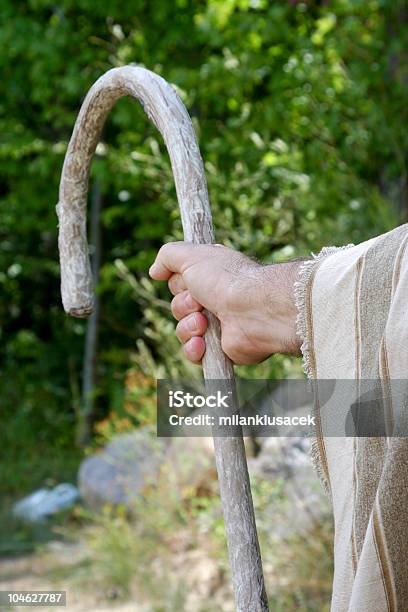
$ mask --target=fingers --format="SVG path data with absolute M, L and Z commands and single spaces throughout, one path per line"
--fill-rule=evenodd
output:
M 148 272 L 154 280 L 167 280 L 170 292 L 175 296 L 172 301 L 171 308 L 173 315 L 179 322 L 176 329 L 176 335 L 183 344 L 183 351 L 186 357 L 193 363 L 199 364 L 205 352 L 205 342 L 202 336 L 205 334 L 208 324 L 206 317 L 201 312 L 203 306 L 192 297 L 182 276 L 185 271 L 203 257 L 202 251 L 203 245 L 198 245 L 182 242 L 175 242 L 164 245 L 159 251 L 155 261 Z
M 181 275 L 177 273 L 171 276 L 168 281 L 168 285 L 170 292 L 174 295 L 176 295 L 187 289 L 187 287 Z
M 200 363 L 205 352 L 205 342 L 203 338 L 199 336 L 194 336 L 183 345 L 183 350 L 186 357 L 193 363 L 198 364 Z
M 173 315 L 179 322 L 176 328 L 176 334 L 178 338 L 183 344 L 183 351 L 187 359 L 196 365 L 200 363 L 205 351 L 205 342 L 202 337 L 207 329 L 208 323 L 207 318 L 201 313 L 202 307 L 190 294 L 187 290 L 183 290 L 179 293 L 175 293 L 182 287 L 177 278 L 171 283 L 169 283 L 171 291 L 176 294 L 172 301 L 171 306 Z
M 187 267 L 194 263 L 199 255 L 197 248 L 200 245 L 196 245 L 184 242 L 174 242 L 163 245 L 160 249 L 155 261 L 149 269 L 149 273 L 152 278 L 156 280 L 168 280 L 174 272 L 182 274 Z
M 191 296 L 190 292 L 186 290 L 177 294 L 173 299 L 171 303 L 171 310 L 173 315 L 176 320 L 180 320 L 193 312 L 197 312 L 202 310 L 204 308 Z
M 192 337 L 199 336 L 203 336 L 206 331 L 208 324 L 207 318 L 200 312 L 196 312 L 187 316 L 180 320 L 176 328 L 176 334 L 179 340 L 183 343 L 188 342 Z

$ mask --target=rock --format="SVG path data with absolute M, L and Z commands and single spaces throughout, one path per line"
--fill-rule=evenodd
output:
M 122 504 L 131 509 L 132 505 L 142 494 L 147 486 L 161 482 L 181 491 L 187 487 L 199 488 L 215 478 L 215 469 L 213 457 L 213 444 L 211 438 L 157 438 L 155 432 L 147 427 L 129 433 L 118 435 L 101 451 L 85 459 L 80 466 L 78 476 L 79 491 L 86 505 L 93 510 L 99 510 L 106 504 L 117 505 Z
M 177 438 L 172 438 L 168 450 L 162 469 L 163 473 L 166 472 L 171 475 L 173 481 L 179 488 L 188 487 L 196 489 L 205 489 L 209 487 L 212 481 L 216 479 L 216 471 L 214 457 L 214 448 L 212 438 L 206 437 L 181 437 Z
M 85 459 L 80 466 L 78 476 L 78 485 L 81 496 L 86 505 L 93 510 L 99 510 L 106 504 L 131 506 L 140 494 L 144 487 L 155 482 L 166 450 L 167 440 L 156 438 L 154 432 L 148 427 L 139 430 L 117 436 L 101 451 Z
M 267 437 L 258 439 L 261 446 L 259 454 L 253 458 L 248 458 L 248 464 L 250 468 L 251 474 L 269 478 L 282 478 L 289 479 L 294 477 L 297 471 L 301 468 L 306 468 L 306 471 L 313 476 L 313 472 L 309 454 L 310 443 L 308 439 L 303 437 Z
M 32 523 L 41 522 L 63 510 L 68 509 L 74 505 L 80 496 L 78 490 L 74 485 L 67 483 L 62 483 L 51 489 L 43 488 L 36 491 L 21 500 L 14 505 L 12 511 L 15 516 L 28 522 Z
M 283 488 L 282 493 L 287 501 L 285 521 L 274 525 L 276 535 L 284 536 L 290 533 L 306 533 L 325 516 L 330 514 L 330 502 L 321 485 L 310 458 L 310 439 L 303 437 L 271 437 L 262 439 L 261 451 L 257 456 L 248 460 L 249 471 L 252 477 L 276 481 L 281 480 Z
M 159 488 L 165 497 L 167 491 L 171 499 L 184 498 L 194 495 L 211 495 L 216 477 L 213 442 L 210 437 L 157 438 L 154 430 L 146 427 L 129 433 L 118 435 L 100 452 L 85 459 L 80 467 L 78 479 L 80 492 L 86 505 L 92 509 L 99 510 L 106 504 L 117 505 L 123 503 L 129 510 L 150 484 Z M 295 523 L 307 529 L 313 519 L 319 520 L 328 507 L 328 502 L 313 468 L 309 455 L 310 442 L 307 438 L 299 437 L 263 437 L 257 439 L 261 450 L 256 457 L 248 457 L 250 476 L 274 481 L 281 480 L 284 488 L 283 492 L 289 501 L 289 513 L 294 519 L 284 522 L 288 527 Z

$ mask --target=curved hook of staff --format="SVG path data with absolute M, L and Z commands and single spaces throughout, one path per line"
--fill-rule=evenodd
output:
M 66 312 L 77 317 L 87 316 L 93 309 L 93 292 L 86 235 L 86 205 L 90 164 L 107 116 L 117 100 L 124 96 L 133 96 L 140 101 L 149 118 L 162 134 L 169 153 L 181 212 L 185 239 L 192 242 L 209 243 L 213 241 L 212 222 L 204 169 L 194 130 L 188 113 L 175 91 L 164 79 L 148 70 L 140 67 L 127 66 L 110 70 L 97 80 L 88 93 L 80 110 L 67 151 L 62 172 L 57 210 L 60 225 L 59 244 L 61 259 L 62 300 Z
M 124 96 L 135 97 L 140 101 L 149 118 L 161 133 L 169 153 L 181 215 L 185 241 L 211 244 L 214 240 L 211 213 L 203 164 L 192 123 L 187 110 L 175 91 L 163 78 L 144 68 L 135 66 L 126 66 L 110 70 L 97 80 L 88 93 L 82 105 L 68 146 L 61 177 L 57 213 L 59 220 L 59 241 L 62 299 L 65 311 L 72 316 L 87 317 L 93 310 L 93 287 L 86 228 L 87 195 L 90 165 L 107 116 L 117 100 Z M 265 589 L 244 445 L 242 435 L 228 437 L 214 437 L 215 453 L 237 611 L 242 612 L 267 612 L 268 607 Z M 224 380 L 232 394 L 236 398 L 233 366 L 221 349 L 219 321 L 210 313 L 206 313 L 209 323 L 205 337 L 206 351 L 203 360 L 205 380 Z

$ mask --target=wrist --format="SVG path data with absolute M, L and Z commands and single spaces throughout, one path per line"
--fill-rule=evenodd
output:
M 261 266 L 263 293 L 263 303 L 267 317 L 268 324 L 265 330 L 268 334 L 272 353 L 283 353 L 299 355 L 301 342 L 296 333 L 297 310 L 295 301 L 294 286 L 299 274 L 299 269 L 302 264 L 302 259 L 286 263 Z

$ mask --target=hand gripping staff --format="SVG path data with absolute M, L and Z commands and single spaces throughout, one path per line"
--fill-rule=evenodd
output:
M 169 153 L 180 208 L 185 240 L 194 243 L 212 243 L 214 239 L 211 213 L 204 169 L 194 130 L 188 112 L 173 88 L 161 77 L 141 67 L 126 66 L 110 70 L 97 80 L 88 93 L 80 110 L 68 147 L 62 171 L 57 209 L 59 221 L 59 241 L 62 299 L 65 311 L 72 316 L 85 317 L 91 313 L 93 306 L 93 289 L 87 242 L 86 223 L 87 194 L 90 165 L 107 115 L 117 100 L 124 96 L 133 96 L 140 101 L 149 118 L 162 134 Z M 242 434 L 235 431 L 232 437 L 214 437 L 215 454 L 236 605 L 238 612 L 266 612 L 268 608 L 244 445 Z M 233 365 L 221 349 L 219 321 L 208 312 L 209 325 L 205 336 L 206 350 L 203 360 L 203 370 L 207 385 L 213 380 L 223 381 L 224 388 L 230 389 L 235 404 L 230 411 L 236 412 L 236 395 Z

